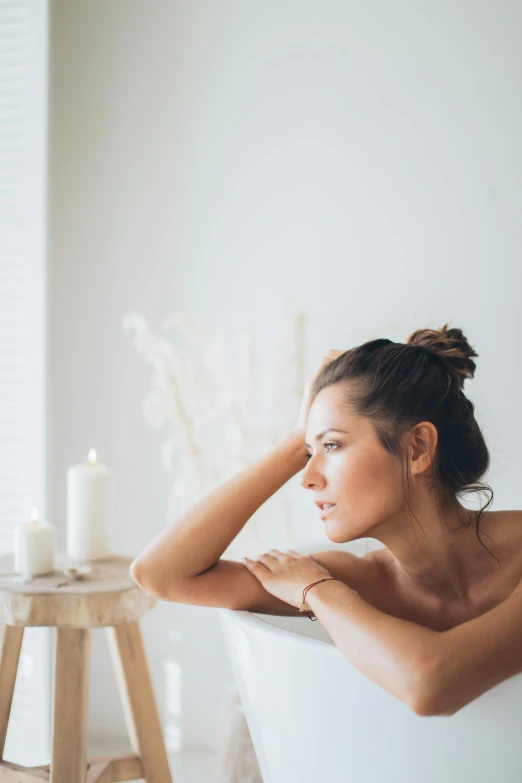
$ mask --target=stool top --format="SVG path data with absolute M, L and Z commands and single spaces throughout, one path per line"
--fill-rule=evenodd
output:
M 33 577 L 29 582 L 13 581 L 18 576 L 14 571 L 14 554 L 0 555 L 0 622 L 13 626 L 52 626 L 72 628 L 88 628 L 110 626 L 134 622 L 157 603 L 157 599 L 145 593 L 130 576 L 129 570 L 133 557 L 114 556 L 109 559 L 73 562 L 63 553 L 55 553 L 55 570 L 49 575 Z M 89 566 L 92 572 L 83 575 L 83 579 L 76 579 L 65 575 L 63 570 L 74 565 Z

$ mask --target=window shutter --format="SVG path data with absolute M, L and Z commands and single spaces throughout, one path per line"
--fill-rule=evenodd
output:
M 31 506 L 37 506 L 40 520 L 46 519 L 46 299 L 47 257 L 48 0 L 0 0 L 0 554 L 13 552 L 13 532 L 15 523 L 29 519 Z M 13 762 L 29 766 L 50 763 L 50 694 L 51 630 L 46 628 L 27 628 L 25 632 L 3 758 Z

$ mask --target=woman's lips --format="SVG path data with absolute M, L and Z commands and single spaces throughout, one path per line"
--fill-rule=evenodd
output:
M 320 514 L 320 518 L 323 519 L 331 512 L 335 509 L 336 505 L 336 504 L 333 505 L 328 507 L 323 510 Z

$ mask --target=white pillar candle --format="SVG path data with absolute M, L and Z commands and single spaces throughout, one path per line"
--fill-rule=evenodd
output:
M 111 548 L 112 508 L 111 469 L 96 462 L 96 450 L 90 449 L 87 463 L 71 466 L 67 472 L 67 555 L 72 560 L 91 560 L 106 559 L 113 556 Z
M 31 521 L 19 523 L 14 527 L 14 569 L 16 573 L 26 576 L 38 576 L 52 573 L 54 569 L 54 556 L 55 526 L 49 523 L 38 520 L 37 510 L 34 506 L 31 510 Z

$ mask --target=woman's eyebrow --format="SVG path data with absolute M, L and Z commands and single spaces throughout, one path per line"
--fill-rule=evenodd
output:
M 348 431 L 343 430 L 334 428 L 329 428 L 319 433 L 315 438 L 316 442 L 322 438 L 323 436 L 329 432 L 339 432 L 347 434 L 349 434 Z M 305 442 L 304 445 L 309 448 L 310 448 L 309 444 Z

